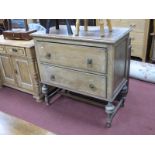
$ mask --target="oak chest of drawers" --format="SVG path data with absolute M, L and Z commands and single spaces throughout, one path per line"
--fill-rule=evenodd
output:
M 98 28 L 94 27 L 89 28 L 89 32 L 83 32 L 81 27 L 80 36 L 68 36 L 65 32 L 64 27 L 60 27 L 60 30 L 51 29 L 51 34 L 40 34 L 34 33 L 33 36 L 35 43 L 36 52 L 41 79 L 41 82 L 46 86 L 54 86 L 59 88 L 99 99 L 104 100 L 111 102 L 114 100 L 124 86 L 126 86 L 128 82 L 129 65 L 130 55 L 130 46 L 129 35 L 130 29 L 126 28 L 117 29 L 113 29 L 113 32 L 109 34 L 108 30 L 106 28 L 105 36 L 104 38 L 100 38 L 99 32 Z
M 150 20 L 146 19 L 113 19 L 112 21 L 112 25 L 118 27 L 132 27 L 132 30 L 130 34 L 131 40 L 132 49 L 131 52 L 131 56 L 134 56 L 140 58 L 144 61 L 145 61 L 147 52 L 147 46 L 149 31 Z
M 40 80 L 35 52 L 34 43 L 31 39 L 31 41 L 20 41 L 8 40 L 4 40 L 3 36 L 1 34 L 0 39 L 0 86 L 4 85 L 32 94 L 34 98 L 39 102 L 41 97 Z

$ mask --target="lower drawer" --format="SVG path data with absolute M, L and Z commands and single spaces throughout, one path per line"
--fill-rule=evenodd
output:
M 145 55 L 143 46 L 136 44 L 132 44 L 131 55 L 134 56 L 138 57 L 143 58 L 144 56 Z
M 106 96 L 106 77 L 104 76 L 96 75 L 88 73 L 82 72 L 77 71 L 69 69 L 56 67 L 54 66 L 50 66 L 42 64 L 41 63 L 40 68 L 41 79 L 43 83 L 47 83 L 47 84 L 66 89 L 71 90 L 75 92 L 80 93 L 87 95 L 93 96 L 97 96 L 101 98 L 105 98 Z

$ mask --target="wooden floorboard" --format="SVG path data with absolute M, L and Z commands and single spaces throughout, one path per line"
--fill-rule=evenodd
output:
M 0 112 L 0 135 L 51 135 L 55 133 L 53 133 L 48 131 L 37 126 L 25 121 L 15 117 L 2 112 Z

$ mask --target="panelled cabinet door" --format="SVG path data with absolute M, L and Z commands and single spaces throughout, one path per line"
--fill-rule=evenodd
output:
M 26 59 L 22 59 L 14 57 L 15 58 L 12 58 L 16 74 L 17 82 L 19 87 L 22 88 L 29 90 L 33 90 L 33 87 L 31 75 L 29 69 L 28 61 Z
M 0 55 L 0 68 L 2 76 L 2 79 L 4 83 L 11 85 L 16 85 L 15 76 L 13 65 L 11 60 L 10 56 L 4 55 Z

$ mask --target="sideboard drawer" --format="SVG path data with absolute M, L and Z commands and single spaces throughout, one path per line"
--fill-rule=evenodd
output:
M 142 46 L 138 44 L 134 44 L 133 42 L 131 52 L 132 56 L 139 57 L 143 57 L 144 52 L 142 51 L 144 50 Z
M 76 92 L 80 92 L 87 95 L 87 94 L 102 97 L 106 97 L 106 77 L 82 72 L 69 69 L 62 68 L 58 67 L 41 64 L 40 67 L 40 71 L 41 77 L 43 84 L 44 82 L 46 83 L 57 87 L 64 88 L 75 91 Z
M 119 19 L 121 20 L 117 19 L 113 19 L 115 20 L 112 20 L 112 25 L 118 27 L 116 26 L 120 27 L 121 26 L 126 27 L 130 27 L 130 26 L 134 28 L 132 29 L 136 32 L 143 32 L 144 34 L 146 21 L 141 19 L 121 19 L 123 20 Z
M 0 44 L 0 53 L 6 53 L 5 50 L 4 46 L 1 46 Z
M 81 69 L 93 71 L 102 73 L 106 73 L 107 55 L 107 48 L 92 47 L 84 46 L 72 45 L 56 43 L 42 42 L 37 42 L 39 43 L 37 45 L 39 53 L 38 51 L 40 61 L 43 62 L 50 63 L 56 65 L 64 66 L 69 67 Z
M 6 49 L 8 54 L 21 56 L 25 56 L 25 52 L 24 48 L 19 47 L 7 46 Z

